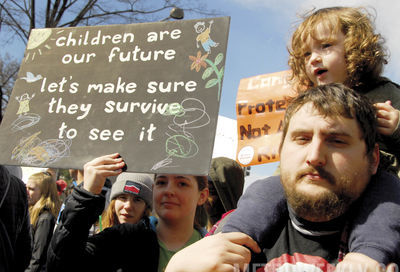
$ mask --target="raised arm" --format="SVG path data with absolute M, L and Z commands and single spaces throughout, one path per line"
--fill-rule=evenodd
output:
M 117 175 L 123 171 L 121 169 L 124 165 L 122 158 L 119 158 L 119 154 L 116 153 L 96 158 L 84 165 L 84 180 L 83 187 L 77 187 L 66 200 L 64 209 L 62 213 L 60 223 L 57 227 L 54 233 L 48 249 L 47 267 L 49 271 L 72 271 L 69 269 L 76 268 L 76 263 L 71 261 L 79 259 L 82 263 L 82 271 L 85 271 L 85 265 L 90 269 L 97 265 L 96 244 L 88 242 L 89 229 L 96 221 L 104 208 L 105 202 L 105 198 L 101 193 L 101 189 L 105 182 L 106 177 Z

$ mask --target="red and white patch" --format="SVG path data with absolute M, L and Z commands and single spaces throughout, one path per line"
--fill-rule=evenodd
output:
M 324 258 L 316 256 L 306 255 L 298 253 L 294 253 L 294 255 L 292 256 L 288 254 L 283 254 L 282 256 L 273 259 L 263 268 L 258 269 L 257 272 L 263 272 L 261 271 L 270 272 L 333 272 L 336 267 L 327 262 Z
M 132 193 L 138 195 L 140 192 L 140 187 L 133 184 L 130 184 L 127 182 L 124 187 L 124 190 L 123 191 L 127 193 Z

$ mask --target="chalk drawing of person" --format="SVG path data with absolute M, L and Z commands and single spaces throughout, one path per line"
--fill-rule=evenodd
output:
M 19 97 L 17 95 L 16 99 L 19 103 L 19 108 L 17 112 L 17 115 L 21 115 L 23 114 L 25 115 L 30 110 L 29 105 L 29 101 L 36 95 L 34 94 L 30 97 L 28 93 L 24 93 L 23 95 Z
M 198 49 L 199 47 L 199 41 L 206 52 L 210 54 L 211 52 L 211 47 L 216 47 L 220 44 L 215 42 L 210 38 L 211 26 L 213 24 L 213 20 L 209 21 L 209 26 L 206 30 L 206 27 L 205 22 L 197 22 L 194 26 L 195 30 L 198 34 L 196 38 L 196 45 Z

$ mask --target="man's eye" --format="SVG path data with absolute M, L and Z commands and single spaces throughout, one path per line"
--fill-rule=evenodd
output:
M 332 144 L 343 145 L 347 143 L 343 140 L 338 138 L 333 138 L 328 140 L 330 141 L 328 142 L 334 143 Z
M 301 144 L 303 144 L 309 142 L 310 139 L 307 137 L 301 136 L 297 136 L 299 137 L 295 137 L 295 139 L 294 139 L 296 143 Z

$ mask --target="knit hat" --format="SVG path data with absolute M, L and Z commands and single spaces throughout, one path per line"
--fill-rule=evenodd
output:
M 67 186 L 67 184 L 64 180 L 60 179 L 61 180 L 57 180 L 56 183 L 57 187 L 58 195 L 61 195 L 63 193 Z
M 110 197 L 111 200 L 122 194 L 126 193 L 135 195 L 143 199 L 150 208 L 152 208 L 152 186 L 154 182 L 154 176 L 149 174 L 137 173 L 133 173 L 123 172 L 117 177 L 116 182 L 112 185 Z

